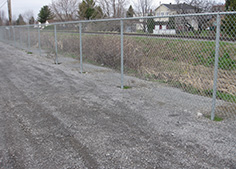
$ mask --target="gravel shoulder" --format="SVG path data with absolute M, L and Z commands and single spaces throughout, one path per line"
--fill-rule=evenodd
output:
M 0 42 L 0 168 L 236 168 L 236 120 L 227 120 L 220 122 L 213 122 L 205 118 L 197 118 L 197 112 L 210 111 L 211 99 L 186 93 L 178 89 L 168 87 L 163 84 L 145 81 L 125 75 L 125 83 L 133 87 L 128 90 L 119 89 L 120 81 L 120 74 L 113 70 L 84 63 L 84 70 L 88 73 L 80 74 L 79 62 L 70 58 L 60 58 L 61 64 L 56 66 L 51 59 L 34 55 L 29 55 L 22 51 Z

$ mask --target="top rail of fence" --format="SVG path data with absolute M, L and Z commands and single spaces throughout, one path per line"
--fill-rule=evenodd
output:
M 57 22 L 46 24 L 40 24 L 40 26 L 56 25 L 67 24 L 76 24 L 83 23 L 100 22 L 117 21 L 124 20 L 122 21 L 129 20 L 147 19 L 163 18 L 176 17 L 186 17 L 203 16 L 210 16 L 208 15 L 214 16 L 215 14 L 215 16 L 219 14 L 220 15 L 229 15 L 236 14 L 236 11 L 229 11 L 227 12 L 218 12 L 204 13 L 200 13 L 182 14 L 172 15 L 154 16 L 146 16 L 138 17 L 120 18 L 112 18 L 106 19 L 88 20 L 81 20 L 73 21 Z M 38 26 L 38 24 L 33 24 L 29 25 L 29 24 L 27 25 L 18 25 L 4 26 L 0 26 L 1 27 L 25 27 L 34 26 Z

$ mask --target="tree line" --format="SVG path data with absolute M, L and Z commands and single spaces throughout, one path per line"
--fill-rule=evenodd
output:
M 39 11 L 37 19 L 35 19 L 32 11 L 28 11 L 23 14 L 20 14 L 13 24 L 17 25 L 34 24 L 36 20 L 44 24 L 48 20 L 64 21 L 81 20 L 85 20 L 107 18 L 117 18 L 139 16 L 143 16 L 152 15 L 152 10 L 154 6 L 154 0 L 136 0 L 131 6 L 127 0 L 82 0 L 82 2 L 79 0 L 52 0 L 51 4 L 43 6 Z M 175 0 L 176 3 L 186 3 L 190 5 L 195 6 L 199 8 L 203 11 L 210 11 L 211 7 L 214 5 L 214 1 L 210 0 Z M 236 0 L 226 0 L 226 10 L 231 11 L 236 9 Z M 0 11 L 0 25 L 4 25 L 4 13 Z M 5 25 L 7 25 L 7 21 L 5 21 Z

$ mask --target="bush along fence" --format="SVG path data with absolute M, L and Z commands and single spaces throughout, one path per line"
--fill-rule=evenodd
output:
M 29 52 L 37 52 L 41 55 L 53 58 L 58 65 L 60 55 L 73 57 L 80 59 L 80 72 L 83 73 L 83 60 L 90 63 L 101 64 L 121 71 L 121 88 L 124 89 L 124 73 L 128 73 L 147 80 L 155 80 L 183 90 L 189 93 L 209 98 L 210 104 L 203 105 L 202 109 L 213 121 L 217 116 L 224 118 L 230 117 L 235 117 L 236 113 L 236 28 L 236 12 L 225 12 L 221 13 L 204 13 L 176 15 L 154 16 L 135 18 L 106 19 L 96 20 L 88 20 L 37 25 L 12 26 L 0 27 L 0 37 L 1 41 L 9 43 L 21 49 L 25 49 Z

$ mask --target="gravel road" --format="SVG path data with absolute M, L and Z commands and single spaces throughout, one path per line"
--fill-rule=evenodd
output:
M 29 55 L 24 51 L 19 50 L 0 42 L 0 168 L 125 168 L 236 168 L 236 123 L 233 119 L 220 122 L 213 122 L 203 117 L 197 118 L 197 112 L 210 109 L 211 99 L 186 93 L 178 89 L 168 87 L 162 84 L 144 81 L 133 77 L 125 76 L 126 84 L 131 85 L 132 89 L 124 90 L 117 87 L 120 83 L 120 74 L 110 69 L 87 64 L 83 67 L 87 73 L 80 74 L 78 61 L 68 58 L 61 58 L 62 64 L 56 65 L 49 59 L 35 55 Z

